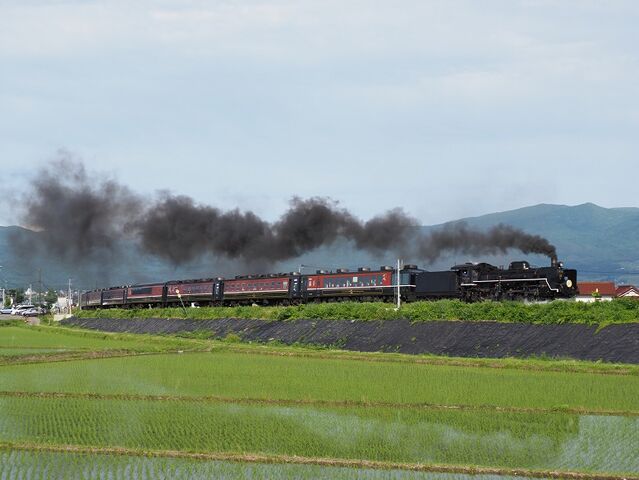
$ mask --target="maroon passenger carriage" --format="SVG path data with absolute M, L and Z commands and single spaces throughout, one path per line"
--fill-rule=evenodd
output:
M 81 307 L 95 308 L 102 306 L 102 291 L 98 290 L 99 291 L 92 291 L 82 295 L 81 298 Z
M 165 298 L 165 303 L 168 307 L 183 304 L 214 305 L 221 300 L 222 282 L 222 277 L 215 279 L 188 280 L 180 281 L 170 281 L 166 283 Z
M 302 278 L 300 274 L 296 272 L 288 274 L 280 274 L 239 276 L 234 279 L 223 281 L 223 289 L 222 302 L 229 305 L 261 303 L 262 304 L 285 304 L 296 303 L 302 299 Z
M 126 305 L 129 306 L 151 306 L 156 305 L 161 306 L 164 302 L 164 293 L 165 283 L 157 283 L 153 284 L 146 284 L 129 286 L 126 290 Z
M 203 306 L 208 305 L 285 305 L 314 302 L 353 300 L 392 300 L 396 293 L 397 284 L 396 273 L 392 267 L 383 266 L 378 270 L 372 271 L 368 268 L 361 268 L 355 273 L 342 268 L 334 272 L 319 270 L 314 274 L 306 275 L 296 272 L 275 274 L 238 276 L 227 280 L 221 278 L 211 279 L 171 281 L 163 283 L 144 284 L 93 291 L 82 294 L 81 308 L 177 306 L 182 304 Z M 400 273 L 400 287 L 402 296 L 406 297 L 415 283 L 413 275 L 420 270 L 409 264 Z
M 121 307 L 125 306 L 126 300 L 126 287 L 112 287 L 110 288 L 90 291 L 80 294 L 80 307 L 84 309 L 92 309 L 104 307 Z
M 114 287 L 102 291 L 102 306 L 113 306 L 120 307 L 125 304 L 125 299 L 126 287 Z
M 376 272 L 364 267 L 359 268 L 357 272 L 350 272 L 345 269 L 338 269 L 335 273 L 322 270 L 318 270 L 315 275 L 309 275 L 305 277 L 306 296 L 309 301 L 328 301 L 345 299 L 370 300 L 387 298 L 394 296 L 396 285 L 395 275 L 392 267 L 383 266 Z M 410 277 L 405 277 L 402 283 L 406 286 L 410 281 Z

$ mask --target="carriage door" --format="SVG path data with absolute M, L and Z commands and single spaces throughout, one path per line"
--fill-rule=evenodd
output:
M 222 301 L 223 297 L 223 281 L 219 280 L 218 280 L 214 282 L 213 287 L 213 300 L 216 301 Z
M 302 291 L 302 277 L 298 275 L 290 277 L 289 282 L 290 285 L 289 290 L 289 294 L 290 298 L 300 298 Z

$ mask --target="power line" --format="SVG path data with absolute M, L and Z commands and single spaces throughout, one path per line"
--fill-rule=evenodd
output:
M 639 271 L 625 270 L 609 271 L 587 270 L 581 269 L 577 269 L 577 272 L 586 273 L 604 274 L 609 275 L 639 275 Z

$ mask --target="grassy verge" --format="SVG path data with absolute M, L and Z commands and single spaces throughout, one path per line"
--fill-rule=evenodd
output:
M 500 358 L 477 358 L 440 356 L 428 354 L 409 354 L 382 352 L 362 352 L 342 350 L 326 346 L 310 346 L 306 344 L 285 345 L 275 341 L 264 344 L 256 343 L 239 343 L 222 340 L 212 342 L 212 350 L 239 353 L 250 353 L 270 356 L 299 357 L 342 360 L 358 360 L 371 362 L 420 364 L 459 367 L 524 370 L 544 372 L 563 372 L 584 373 L 608 375 L 630 375 L 639 376 L 639 365 L 634 364 L 608 363 L 568 359 L 558 359 L 550 357 L 540 357 L 516 358 L 512 357 Z
M 5 332 L 4 328 L 9 327 L 13 327 L 22 326 L 26 323 L 21 319 L 8 319 L 0 318 L 0 332 Z
M 444 300 L 429 302 L 418 302 L 406 304 L 397 312 L 392 305 L 384 303 L 357 303 L 353 302 L 314 304 L 284 307 L 206 307 L 183 310 L 178 308 L 156 309 L 110 309 L 78 311 L 75 315 L 81 318 L 185 318 L 200 319 L 233 318 L 276 320 L 317 319 L 346 319 L 369 320 L 407 319 L 415 321 L 451 320 L 515 322 L 549 324 L 577 323 L 598 325 L 639 322 L 639 301 L 626 299 L 619 299 L 609 302 L 583 303 L 579 302 L 557 301 L 544 304 L 526 304 L 519 302 L 483 302 L 470 304 L 455 300 Z
M 1 329 L 0 339 L 0 366 L 80 360 L 97 359 L 166 352 L 189 351 L 202 351 L 211 349 L 211 342 L 198 339 L 188 339 L 177 337 L 108 333 L 84 330 L 43 326 L 29 326 L 22 324 Z
M 23 324 L 2 328 L 0 338 L 0 349 L 36 348 L 45 349 L 84 350 L 97 351 L 104 350 L 163 351 L 181 349 L 191 350 L 209 344 L 207 342 L 196 339 L 188 339 L 177 337 L 112 333 L 66 328 L 43 326 L 28 326 Z

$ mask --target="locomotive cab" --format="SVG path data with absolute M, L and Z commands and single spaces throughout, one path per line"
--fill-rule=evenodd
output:
M 478 265 L 474 263 L 469 262 L 462 264 L 454 265 L 450 270 L 456 273 L 460 284 L 470 284 L 477 280 L 479 276 Z
M 418 265 L 407 264 L 400 270 L 399 277 L 399 281 L 402 298 L 407 299 L 412 299 L 414 296 L 417 274 L 424 271 L 416 266 Z M 396 271 L 392 274 L 391 283 L 394 287 L 398 284 Z
M 530 266 L 529 262 L 525 261 L 512 261 L 509 266 L 509 270 L 529 270 Z

